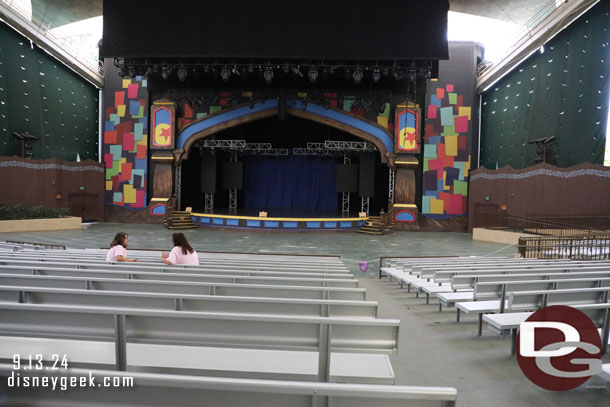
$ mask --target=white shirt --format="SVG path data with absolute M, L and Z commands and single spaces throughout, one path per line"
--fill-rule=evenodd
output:
M 106 261 L 110 261 L 113 262 L 117 261 L 117 256 L 121 256 L 126 257 L 126 250 L 123 246 L 119 245 L 114 246 L 110 248 L 110 249 L 107 254 Z
M 199 265 L 199 260 L 196 251 L 192 253 L 183 254 L 181 246 L 175 246 L 171 251 L 169 255 L 166 260 L 173 264 L 182 264 Z

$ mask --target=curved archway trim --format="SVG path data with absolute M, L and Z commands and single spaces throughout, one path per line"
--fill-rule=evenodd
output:
M 391 134 L 384 128 L 365 119 L 350 114 L 334 108 L 329 108 L 312 103 L 305 104 L 299 99 L 287 99 L 286 104 L 286 113 L 331 126 L 347 132 L 371 142 L 378 148 L 382 162 L 387 162 L 386 153 L 393 152 L 393 142 Z M 220 130 L 274 115 L 279 111 L 279 103 L 277 99 L 270 99 L 261 103 L 257 103 L 252 107 L 248 105 L 239 106 L 196 121 L 185 127 L 177 137 L 176 149 L 187 153 L 194 141 L 215 133 Z
M 392 137 L 388 131 L 364 119 L 346 113 L 338 109 L 328 108 L 309 102 L 304 110 L 302 100 L 296 99 L 291 99 L 286 102 L 288 102 L 288 107 L 293 107 L 331 120 L 354 128 L 363 133 L 371 135 L 374 138 L 380 141 L 385 148 L 386 152 L 393 152 L 393 142 Z
M 268 110 L 277 110 L 278 106 L 278 99 L 271 99 L 261 103 L 255 104 L 252 108 L 248 105 L 246 105 L 225 111 L 208 118 L 205 118 L 186 127 L 181 131 L 177 139 L 176 149 L 183 149 L 191 137 L 197 134 L 232 121 L 238 120 L 244 117 L 248 116 Z

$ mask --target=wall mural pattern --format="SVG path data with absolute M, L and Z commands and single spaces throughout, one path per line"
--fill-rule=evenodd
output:
M 114 91 L 114 101 L 107 101 L 104 113 L 104 124 L 103 157 L 106 169 L 105 184 L 105 203 L 120 206 L 129 209 L 140 209 L 146 207 L 147 174 L 148 158 L 148 101 L 147 80 L 140 76 L 122 79 L 122 89 Z
M 470 148 L 468 136 L 472 123 L 472 112 L 470 106 L 464 106 L 463 102 L 464 96 L 456 90 L 454 84 L 436 85 L 432 81 L 427 99 L 428 101 L 425 125 L 422 210 L 422 214 L 432 218 L 441 219 L 467 214 L 468 179 L 471 162 Z

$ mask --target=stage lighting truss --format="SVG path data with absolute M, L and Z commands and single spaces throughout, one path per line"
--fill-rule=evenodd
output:
M 278 148 L 271 148 L 269 149 L 248 149 L 238 150 L 240 154 L 245 155 L 252 155 L 273 156 L 286 156 L 290 153 L 288 149 Z
M 308 148 L 293 148 L 293 155 L 310 156 L 335 156 L 338 152 L 334 150 L 330 150 L 322 147 L 320 148 L 312 148 L 306 147 Z M 320 143 L 307 143 L 310 144 L 322 144 Z
M 343 151 L 348 151 L 371 152 L 377 150 L 376 146 L 368 142 L 360 142 L 344 141 L 340 141 L 326 140 L 323 145 L 325 149 Z
M 195 143 L 194 147 L 201 148 L 226 149 L 234 150 L 235 149 L 246 149 L 246 144 L 245 140 L 224 140 L 208 139 L 200 140 Z
M 142 75 L 148 77 L 158 77 L 168 80 L 177 75 L 180 80 L 185 80 L 189 70 L 201 77 L 206 76 L 211 76 L 223 82 L 227 82 L 233 77 L 257 74 L 268 84 L 272 83 L 278 76 L 300 81 L 305 80 L 315 84 L 330 77 L 338 77 L 345 76 L 347 81 L 352 81 L 357 84 L 369 79 L 373 83 L 377 83 L 384 78 L 392 78 L 396 80 L 412 80 L 416 78 L 429 79 L 433 71 L 437 71 L 438 61 L 422 59 L 389 60 L 385 61 L 373 60 L 352 61 L 348 60 L 327 60 L 323 61 L 315 60 L 251 58 L 214 58 L 192 57 L 114 57 L 114 64 L 120 76 L 125 77 Z

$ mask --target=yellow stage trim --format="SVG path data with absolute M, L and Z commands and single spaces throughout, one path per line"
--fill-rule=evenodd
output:
M 175 103 L 171 102 L 154 102 L 153 105 L 172 105 Z
M 152 157 L 151 159 L 154 161 L 168 160 L 172 160 L 175 158 L 173 157 L 164 156 L 160 157 Z
M 404 165 L 417 165 L 420 163 L 417 161 L 395 161 L 395 164 Z
M 315 218 L 278 218 L 270 217 L 264 218 L 249 216 L 222 215 L 200 213 L 196 213 L 192 212 L 190 216 L 207 217 L 216 218 L 239 219 L 251 220 L 272 221 L 301 221 L 305 222 L 318 221 L 322 222 L 335 221 L 357 221 L 368 220 L 369 218 Z
M 149 201 L 154 202 L 165 202 L 169 200 L 169 198 L 153 198 Z
M 414 204 L 394 204 L 394 207 L 405 208 L 416 208 L 418 207 Z

